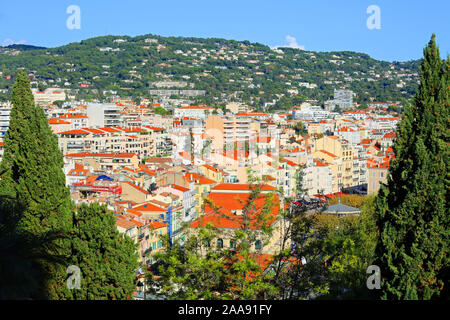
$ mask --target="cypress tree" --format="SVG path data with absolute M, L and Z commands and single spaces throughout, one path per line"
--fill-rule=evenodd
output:
M 130 237 L 120 234 L 116 226 L 114 215 L 106 210 L 106 206 L 94 203 L 90 205 L 82 204 L 78 209 L 74 219 L 73 256 L 73 264 L 80 268 L 81 276 L 80 289 L 72 289 L 74 298 L 80 300 L 114 300 L 131 299 L 136 286 L 134 282 L 136 272 L 138 267 L 137 254 L 137 246 Z
M 449 173 L 449 89 L 450 59 L 443 63 L 435 43 L 434 33 L 428 45 L 424 50 L 424 58 L 420 68 L 420 82 L 419 89 L 410 106 L 407 106 L 397 130 L 397 138 L 393 147 L 396 157 L 391 165 L 386 186 L 382 185 L 375 202 L 375 210 L 380 236 L 376 251 L 382 278 L 381 299 L 424 299 L 445 298 L 448 294 L 448 276 L 449 260 L 448 251 L 450 226 L 448 205 Z
M 11 110 L 9 128 L 5 136 L 5 149 L 0 168 L 0 221 L 9 234 L 11 239 L 19 239 L 28 243 L 32 243 L 37 239 L 45 239 L 49 233 L 60 235 L 55 239 L 53 235 L 51 243 L 41 248 L 43 255 L 57 257 L 68 260 L 70 253 L 70 242 L 67 238 L 71 230 L 73 206 L 68 189 L 65 185 L 65 177 L 62 170 L 63 164 L 63 158 L 57 144 L 57 139 L 49 127 L 47 118 L 42 108 L 35 105 L 28 77 L 23 71 L 19 70 L 16 81 L 13 88 L 11 100 L 13 106 Z M 65 285 L 67 265 L 50 262 L 44 259 L 34 259 L 30 265 L 30 272 L 37 272 L 41 287 L 39 293 L 29 291 L 26 298 L 53 299 L 70 297 L 71 293 Z

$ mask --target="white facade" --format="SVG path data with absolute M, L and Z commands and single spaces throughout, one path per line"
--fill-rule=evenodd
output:
M 182 107 L 174 109 L 174 116 L 177 117 L 181 118 L 186 117 L 200 119 L 205 119 L 211 114 L 214 109 L 213 107 L 204 107 L 190 106 L 188 107 Z
M 4 136 L 7 130 L 8 130 L 10 118 L 11 106 L 9 105 L 3 105 L 5 106 L 0 106 L 0 142 L 2 138 L 3 139 Z
M 122 108 L 114 104 L 107 104 L 91 103 L 87 105 L 87 109 L 88 123 L 89 127 L 96 128 L 106 127 L 121 126 L 122 124 Z

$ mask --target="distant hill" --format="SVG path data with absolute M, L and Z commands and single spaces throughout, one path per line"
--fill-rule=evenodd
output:
M 207 90 L 205 96 L 195 98 L 196 102 L 214 105 L 222 101 L 242 101 L 257 107 L 276 101 L 274 108 L 283 109 L 300 103 L 307 98 L 317 99 L 321 103 L 332 97 L 334 88 L 346 88 L 355 91 L 357 101 L 366 102 L 372 97 L 379 101 L 398 101 L 409 98 L 417 91 L 419 60 L 404 62 L 390 62 L 375 60 L 366 54 L 347 51 L 317 52 L 288 48 L 273 49 L 263 44 L 213 38 L 163 37 L 149 34 L 135 37 L 123 36 L 105 36 L 93 38 L 55 48 L 43 48 L 25 45 L 14 45 L 0 49 L 0 71 L 5 75 L 15 75 L 17 68 L 25 68 L 33 80 L 48 86 L 58 86 L 63 88 L 80 89 L 80 97 L 101 97 L 103 90 L 111 90 L 126 96 L 148 96 L 149 89 L 162 82 L 170 87 L 170 82 L 185 82 L 185 89 Z M 0 89 L 11 89 L 12 80 L 7 81 L 3 75 L 0 79 Z M 82 89 L 79 83 L 90 83 L 89 89 Z M 173 89 L 181 89 L 174 85 Z
M 13 44 L 5 47 L 5 48 L 9 49 L 13 49 L 25 51 L 30 50 L 36 50 L 47 49 L 44 47 L 30 45 L 20 44 Z

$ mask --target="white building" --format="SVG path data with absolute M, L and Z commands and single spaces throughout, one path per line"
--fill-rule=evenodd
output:
M 48 88 L 44 91 L 40 91 L 36 88 L 32 88 L 32 91 L 34 98 L 36 104 L 45 103 L 52 103 L 56 101 L 63 101 L 66 99 L 66 95 L 64 91 L 62 89 L 58 88 Z
M 177 117 L 181 118 L 186 117 L 200 119 L 205 119 L 210 115 L 211 115 L 214 109 L 213 107 L 199 106 L 188 106 L 184 107 L 181 107 L 174 109 L 174 116 Z
M 88 123 L 89 127 L 96 127 L 98 128 L 105 127 L 122 126 L 122 107 L 114 104 L 107 104 L 91 103 L 87 105 L 87 111 Z
M 0 141 L 2 140 L 7 130 L 8 130 L 10 118 L 10 114 L 12 106 L 10 104 L 7 104 L 0 106 Z
M 297 110 L 293 111 L 293 119 L 310 120 L 321 120 L 330 118 L 330 112 L 328 111 L 323 110 L 320 106 L 309 106 L 307 107 L 306 107 L 301 110 Z

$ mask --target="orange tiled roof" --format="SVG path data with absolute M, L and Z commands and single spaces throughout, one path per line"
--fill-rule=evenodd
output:
M 211 222 L 216 228 L 223 228 L 232 229 L 241 228 L 244 220 L 242 215 L 237 215 L 233 212 L 236 210 L 242 210 L 249 200 L 250 194 L 236 193 L 222 194 L 224 193 L 209 193 L 208 198 L 218 208 L 217 213 L 212 207 L 207 204 L 205 206 L 205 214 L 191 223 L 191 227 L 202 227 Z M 263 225 L 264 221 L 258 221 L 258 216 L 261 214 L 267 199 L 266 195 L 260 195 L 254 202 L 254 206 L 256 210 L 249 213 L 249 228 L 254 229 L 258 229 Z M 270 225 L 274 223 L 279 212 L 280 203 L 277 195 L 273 195 L 273 204 L 270 209 L 271 209 L 265 221 L 266 225 Z
M 139 211 L 158 211 L 165 212 L 166 210 L 162 208 L 151 203 L 147 203 L 143 204 L 133 208 L 134 210 Z
M 48 120 L 49 124 L 70 124 L 70 122 L 65 121 L 61 119 L 56 118 L 52 118 Z
M 218 185 L 211 189 L 214 190 L 242 190 L 249 191 L 250 189 L 250 184 L 238 184 L 224 183 Z M 272 191 L 277 189 L 273 187 L 268 185 L 264 185 L 261 187 L 261 191 Z

